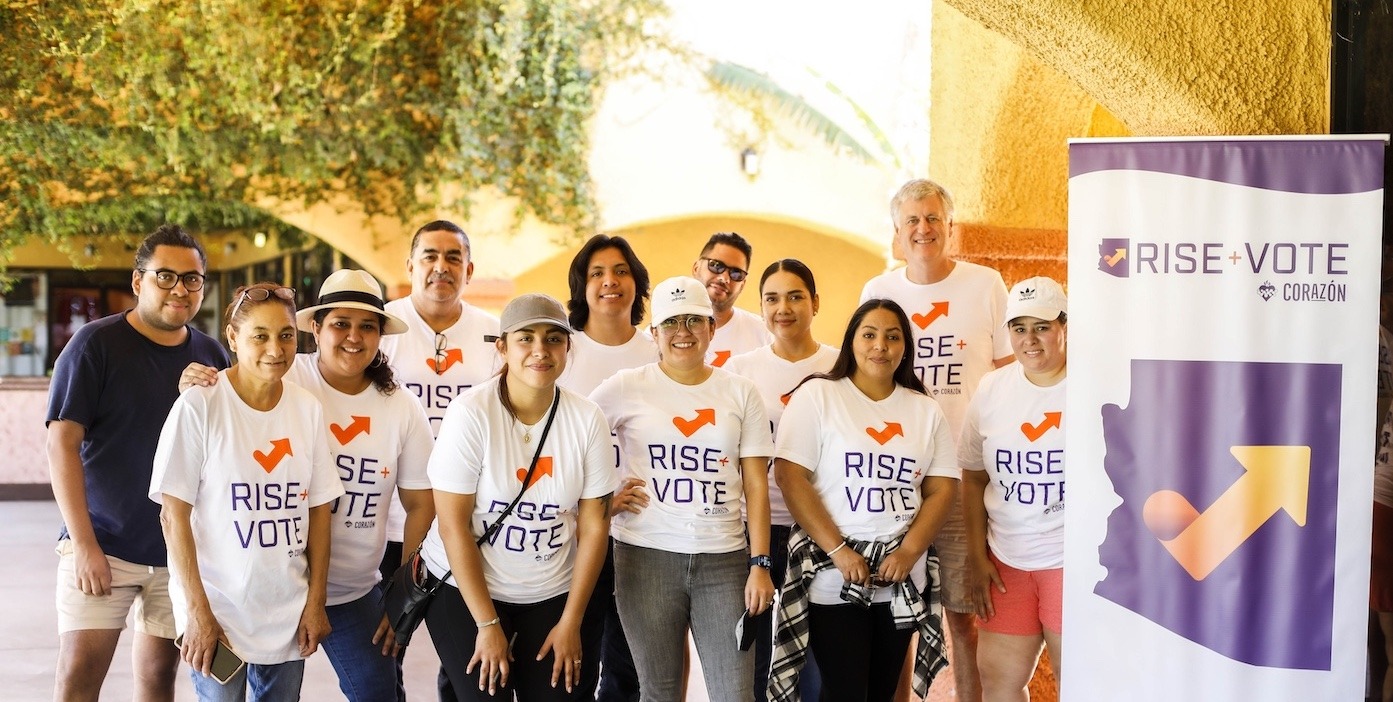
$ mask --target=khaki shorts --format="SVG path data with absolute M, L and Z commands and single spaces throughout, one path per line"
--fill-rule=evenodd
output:
M 940 593 L 943 606 L 949 611 L 966 614 L 974 612 L 969 596 L 967 559 L 968 553 L 965 524 L 960 502 L 954 499 L 948 516 L 934 540 L 933 544 L 940 560 Z
M 59 633 L 92 629 L 108 630 L 125 628 L 128 615 L 134 604 L 134 622 L 136 631 L 160 638 L 172 639 L 176 636 L 172 604 L 169 594 L 169 568 L 138 565 L 107 555 L 112 577 L 111 594 L 103 596 L 86 595 L 76 586 L 74 574 L 74 547 L 70 539 L 61 539 L 55 549 L 60 558 L 57 572 L 56 597 Z

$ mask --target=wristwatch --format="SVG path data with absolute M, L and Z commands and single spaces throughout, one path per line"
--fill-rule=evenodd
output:
M 752 567 L 757 566 L 767 570 L 772 568 L 772 560 L 770 556 L 765 555 L 751 557 L 748 564 Z

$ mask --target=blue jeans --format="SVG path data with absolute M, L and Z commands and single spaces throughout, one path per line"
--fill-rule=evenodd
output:
M 202 675 L 198 670 L 189 669 L 196 695 L 201 702 L 295 702 L 300 699 L 304 668 L 304 660 L 299 660 L 278 664 L 247 664 L 224 685 L 213 678 Z
M 333 631 L 323 642 L 325 653 L 337 674 L 340 688 L 349 702 L 396 702 L 398 685 L 395 658 L 382 655 L 380 645 L 373 645 L 372 638 L 382 618 L 382 591 L 380 583 L 357 600 L 325 608 Z
M 680 698 L 686 630 L 690 625 L 711 702 L 753 702 L 753 652 L 738 650 L 734 627 L 744 611 L 744 589 L 749 576 L 748 556 L 744 550 L 721 554 L 684 554 L 615 543 L 616 593 L 622 625 L 630 640 L 640 682 L 640 694 L 643 701 L 669 702 Z

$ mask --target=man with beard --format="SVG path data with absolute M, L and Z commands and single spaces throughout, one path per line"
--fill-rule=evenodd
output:
M 716 329 L 705 360 L 712 366 L 721 367 L 731 357 L 770 344 L 771 338 L 761 317 L 753 313 L 735 308 L 735 304 L 745 285 L 752 259 L 752 247 L 740 234 L 732 232 L 719 232 L 712 235 L 693 265 L 692 276 L 705 285 L 712 304 L 716 322 Z

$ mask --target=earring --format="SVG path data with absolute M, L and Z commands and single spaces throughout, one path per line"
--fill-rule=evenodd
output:
M 379 350 L 376 354 L 372 362 L 369 366 L 369 368 L 376 368 L 380 367 L 386 363 L 385 355 Z

